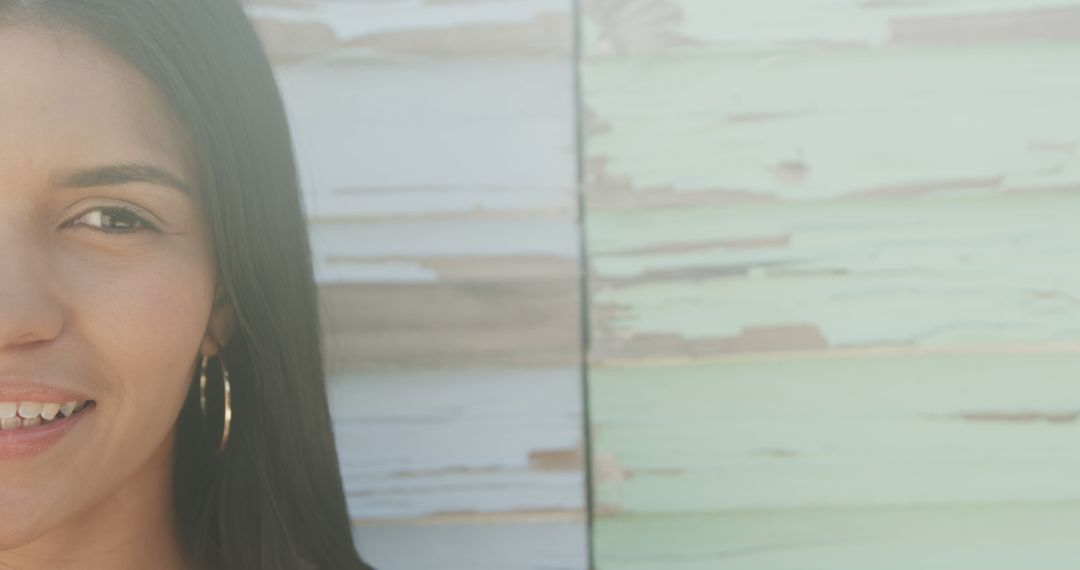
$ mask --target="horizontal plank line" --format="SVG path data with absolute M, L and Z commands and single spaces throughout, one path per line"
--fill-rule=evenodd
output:
M 767 351 L 701 356 L 589 358 L 589 366 L 593 369 L 647 366 L 664 366 L 753 361 L 766 361 L 891 356 L 958 355 L 1003 354 L 1080 353 L 1080 341 L 1062 341 L 1024 344 L 929 346 L 875 347 L 865 348 L 840 348 L 821 350 L 783 351 Z
M 414 518 L 353 518 L 351 523 L 355 526 L 420 525 L 457 524 L 524 524 L 548 522 L 584 523 L 585 516 L 583 511 L 575 510 L 548 510 L 542 511 L 500 512 L 485 513 L 481 512 L 471 513 L 443 513 Z
M 640 511 L 616 511 L 601 509 L 595 518 L 599 520 L 667 518 L 702 518 L 735 516 L 751 514 L 775 514 L 840 513 L 896 512 L 958 510 L 992 510 L 1047 507 L 1080 509 L 1080 499 L 1063 499 L 1065 500 L 1027 501 L 965 501 L 924 503 L 841 506 L 813 505 L 802 507 L 795 507 L 714 509 L 698 511 L 672 510 Z
M 392 213 L 350 214 L 333 216 L 316 214 L 309 215 L 305 218 L 309 224 L 374 223 L 397 222 L 415 222 L 457 220 L 509 220 L 532 219 L 576 219 L 577 213 L 575 209 L 569 208 L 537 209 L 478 209 L 437 212 L 405 213 Z

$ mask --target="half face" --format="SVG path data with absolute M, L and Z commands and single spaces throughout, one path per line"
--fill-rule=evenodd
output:
M 175 424 L 201 349 L 205 344 L 215 291 L 213 252 L 207 228 L 201 217 L 190 150 L 161 97 L 144 77 L 94 40 L 76 33 L 27 27 L 0 27 L 0 418 L 0 502 L 8 514 L 0 518 L 0 543 L 11 548 L 34 541 L 112 501 L 153 465 L 170 456 Z

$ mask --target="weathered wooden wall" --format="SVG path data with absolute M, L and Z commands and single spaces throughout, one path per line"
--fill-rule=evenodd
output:
M 587 561 L 582 389 L 588 388 L 594 507 L 592 558 L 599 570 L 1070 568 L 1080 562 L 1080 545 L 1070 531 L 1080 520 L 1080 302 L 1077 298 L 1080 197 L 1080 3 L 1046 0 L 553 0 L 399 1 L 258 0 L 251 10 L 275 59 L 295 127 L 324 307 L 339 441 L 360 549 L 381 569 L 585 569 Z M 576 212 L 575 161 L 581 157 L 584 212 Z M 579 285 L 580 238 L 588 254 L 585 297 Z M 588 343 L 587 387 L 577 365 Z M 581 123 L 584 145 L 575 147 L 575 122 Z M 574 63 L 582 79 L 575 108 Z M 574 24 L 582 33 L 575 63 Z
M 1080 544 L 1073 531 L 1080 519 L 1080 269 L 1080 73 L 1080 4 L 1037 0 L 868 1 L 846 0 L 583 0 L 582 94 L 586 119 L 585 192 L 591 334 L 589 381 L 596 516 L 594 555 L 599 570 L 1070 568 L 1080 563 Z
M 582 354 L 572 18 L 570 0 L 481 0 L 476 2 L 263 0 L 249 3 L 249 11 L 275 61 L 295 135 L 324 311 L 333 409 L 350 507 L 361 554 L 380 570 L 583 570 L 587 565 L 582 414 Z

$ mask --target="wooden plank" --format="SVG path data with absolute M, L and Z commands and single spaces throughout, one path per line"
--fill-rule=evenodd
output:
M 1035 352 L 940 351 L 924 355 L 911 349 L 890 354 L 799 355 L 718 358 L 704 363 L 609 366 L 593 368 L 589 376 L 597 509 L 607 515 L 647 513 L 902 506 L 996 502 L 1036 502 L 1080 499 L 1080 458 L 1071 452 L 1080 430 L 1080 397 L 1073 388 L 1080 365 L 1080 350 Z
M 310 234 L 313 250 L 318 253 L 315 259 L 317 280 L 321 283 L 350 283 L 385 282 L 387 277 L 367 277 L 361 270 L 365 264 L 383 263 L 389 260 L 410 261 L 428 271 L 428 276 L 418 279 L 407 273 L 393 279 L 403 282 L 428 282 L 451 276 L 457 277 L 491 275 L 491 271 L 479 270 L 471 260 L 486 259 L 493 263 L 508 263 L 515 258 L 533 258 L 544 265 L 543 269 L 529 269 L 522 273 L 510 273 L 493 278 L 503 281 L 523 281 L 529 275 L 573 280 L 577 271 L 574 261 L 576 243 L 574 237 L 577 227 L 571 220 L 537 217 L 440 220 L 409 220 L 374 222 L 358 220 L 352 222 L 310 223 Z
M 332 410 L 350 509 L 356 520 L 403 521 L 449 515 L 472 515 L 480 520 L 486 512 L 546 516 L 561 512 L 563 519 L 581 516 L 583 508 L 583 433 L 581 427 L 580 372 L 575 368 L 540 368 L 531 370 L 490 369 L 368 373 L 364 375 L 336 376 L 331 380 Z
M 367 561 L 380 570 L 425 570 L 437 568 L 441 570 L 586 570 L 586 530 L 583 523 L 555 522 L 539 522 L 524 524 L 445 524 L 356 526 L 354 534 L 359 549 Z
M 932 346 L 1052 342 L 1075 340 L 1080 309 L 1074 294 L 1080 287 L 1080 273 L 1063 265 L 1063 260 L 1080 256 L 1080 228 L 1075 222 L 1080 196 L 1072 191 L 999 195 L 830 201 L 593 212 L 588 223 L 591 245 L 593 336 L 592 360 L 687 357 L 746 352 L 838 349 L 878 346 Z
M 962 569 L 1013 570 L 1017 568 L 1069 569 L 1080 563 L 1080 549 L 1073 532 L 1080 520 L 1080 502 L 1056 502 L 1033 504 L 998 503 L 899 508 L 764 510 L 676 516 L 662 515 L 602 519 L 596 526 L 595 549 L 600 560 L 597 570 L 841 570 L 868 570 Z
M 763 60 L 756 56 L 661 58 L 630 58 L 586 63 L 583 68 L 585 105 L 589 108 L 586 180 L 590 213 L 598 209 L 737 204 L 945 194 L 980 196 L 989 193 L 1080 189 L 1080 120 L 1072 106 L 1080 91 L 1080 78 L 1068 71 L 1080 55 L 1080 43 L 984 47 L 901 46 L 871 51 L 810 51 Z
M 583 48 L 588 59 L 614 58 L 638 55 L 722 53 L 776 53 L 880 48 L 892 44 L 932 44 L 936 45 L 999 44 L 1030 42 L 1074 42 L 1080 38 L 1080 7 L 1070 0 L 963 0 L 939 1 L 872 0 L 728 0 L 583 0 Z
M 329 367 L 340 373 L 382 370 L 499 367 L 571 366 L 581 361 L 580 291 L 575 282 L 568 279 L 532 279 L 516 283 L 505 283 L 498 280 L 420 284 L 403 283 L 323 285 L 320 289 L 326 357 Z
M 437 234 L 445 239 L 470 228 L 473 219 L 507 219 L 517 222 L 560 220 L 570 224 L 576 219 L 576 189 L 573 75 L 568 59 L 509 59 L 389 64 L 336 63 L 317 61 L 279 67 L 277 73 L 288 108 L 301 170 L 307 213 L 316 223 L 460 221 L 458 227 L 410 228 L 421 240 Z M 506 240 L 527 239 L 528 231 L 510 232 Z M 571 239 L 547 235 L 564 245 Z M 563 233 L 572 236 L 575 231 L 564 226 Z
M 409 0 L 390 3 L 373 0 L 338 2 L 327 0 L 245 0 L 245 4 L 270 54 L 281 63 L 316 57 L 331 57 L 337 59 L 372 59 L 488 57 L 493 54 L 528 56 L 569 56 L 572 50 L 572 21 L 567 0 L 484 0 L 464 2 L 433 2 Z

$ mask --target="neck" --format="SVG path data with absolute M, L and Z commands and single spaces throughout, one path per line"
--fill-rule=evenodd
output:
M 116 492 L 91 509 L 36 540 L 23 546 L 0 553 L 0 567 L 15 570 L 28 570 L 48 567 L 53 570 L 119 570 L 153 568 L 161 570 L 186 570 L 188 566 L 179 543 L 174 521 L 172 490 L 172 463 L 174 432 L 170 432 L 163 444 L 139 470 L 117 488 Z

